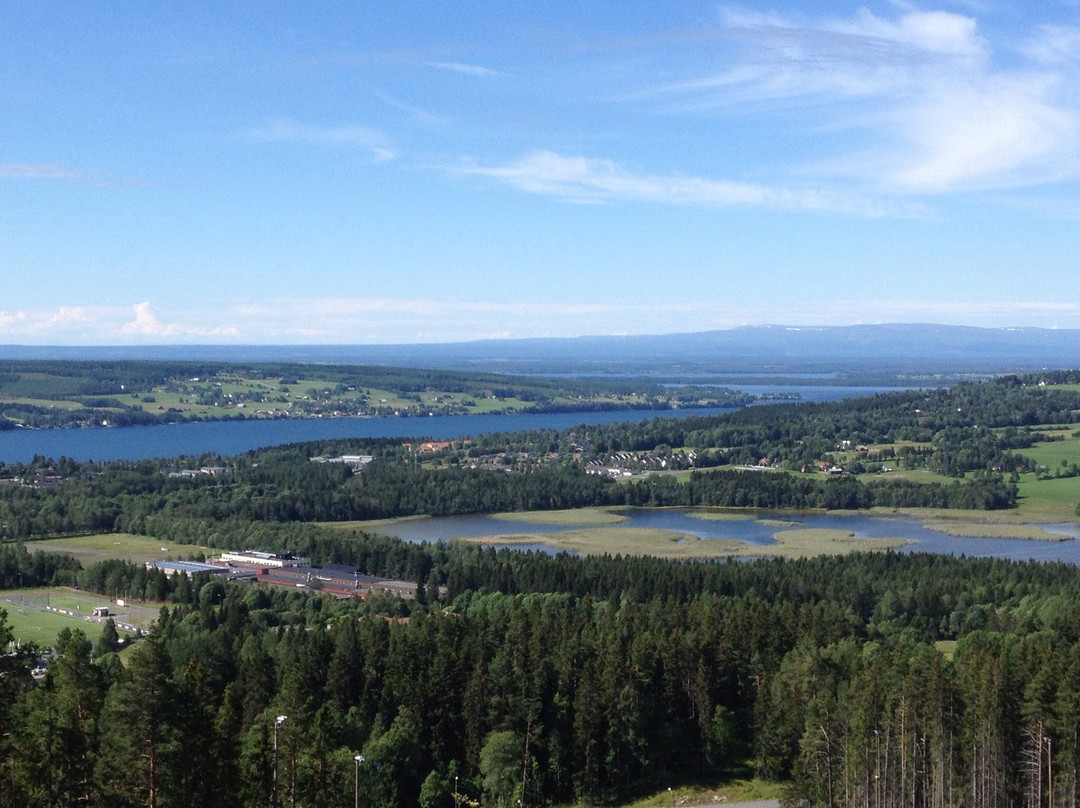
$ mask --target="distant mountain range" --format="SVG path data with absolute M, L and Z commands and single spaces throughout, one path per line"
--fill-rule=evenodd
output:
M 456 343 L 396 345 L 182 345 L 129 346 L 0 346 L 0 359 L 140 359 L 177 360 L 190 359 L 235 362 L 294 362 L 371 364 L 527 373 L 623 374 L 634 373 L 679 376 L 699 374 L 749 374 L 760 377 L 812 374 L 852 374 L 866 376 L 996 375 L 1004 373 L 1080 367 L 1080 331 L 1027 328 L 996 329 L 926 324 L 896 324 L 826 327 L 750 326 L 706 332 L 641 336 L 598 336 L 552 339 L 491 340 Z

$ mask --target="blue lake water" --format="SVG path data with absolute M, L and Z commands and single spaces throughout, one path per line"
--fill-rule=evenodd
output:
M 731 411 L 726 408 L 445 416 L 401 418 L 347 418 L 213 421 L 143 427 L 0 431 L 0 462 L 28 462 L 36 455 L 98 461 L 127 460 L 211 453 L 233 455 L 259 448 L 297 442 L 351 438 L 425 438 L 445 440 L 495 432 L 509 432 L 536 429 L 565 429 L 581 424 L 589 425 L 654 418 L 720 414 Z M 764 395 L 798 394 L 803 401 L 830 401 L 898 389 L 894 388 L 793 385 L 735 385 L 731 388 Z
M 789 522 L 791 528 L 839 529 L 867 539 L 904 538 L 914 542 L 898 550 L 902 552 L 929 552 L 980 557 L 993 557 L 1020 560 L 1059 561 L 1080 565 L 1080 524 L 1045 525 L 1047 530 L 1068 537 L 1062 541 L 1026 540 L 954 537 L 926 529 L 918 519 L 908 517 L 859 514 L 822 514 L 758 513 L 754 519 L 717 521 L 697 518 L 687 511 L 677 509 L 625 510 L 628 520 L 610 526 L 614 528 L 656 528 L 684 533 L 704 539 L 734 539 L 754 545 L 774 544 L 773 534 L 786 528 L 774 523 Z M 520 533 L 540 534 L 554 533 L 586 525 L 557 525 L 509 520 L 487 516 L 454 516 L 426 519 L 410 520 L 379 528 L 379 532 L 413 541 L 432 541 Z M 552 549 L 539 544 L 518 549 Z
M 0 431 L 0 462 L 28 462 L 36 455 L 57 458 L 65 456 L 78 460 L 126 460 L 212 453 L 228 456 L 263 447 L 299 442 L 351 438 L 425 438 L 445 440 L 495 432 L 507 432 L 537 429 L 565 429 L 582 424 L 599 424 L 623 421 L 639 421 L 657 417 L 680 417 L 731 412 L 730 408 L 697 409 L 442 416 L 403 418 L 349 418 L 213 421 L 140 427 Z

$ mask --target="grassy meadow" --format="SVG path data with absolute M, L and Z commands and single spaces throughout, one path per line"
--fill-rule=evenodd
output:
M 193 555 L 213 556 L 221 552 L 212 548 L 196 545 L 173 544 L 151 537 L 122 533 L 115 533 L 27 542 L 26 546 L 29 551 L 37 550 L 66 553 L 74 556 L 85 566 L 109 559 L 121 559 L 140 564 L 165 558 L 187 558 Z

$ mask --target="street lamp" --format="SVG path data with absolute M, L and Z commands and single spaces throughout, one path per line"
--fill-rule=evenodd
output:
M 274 761 L 273 782 L 272 807 L 277 808 L 278 802 L 278 735 L 280 726 L 286 721 L 287 716 L 283 715 L 276 716 L 274 727 Z
M 364 755 L 357 755 L 354 757 L 355 765 L 355 775 L 354 798 L 354 802 L 355 808 L 359 808 L 359 783 L 360 767 L 365 761 Z

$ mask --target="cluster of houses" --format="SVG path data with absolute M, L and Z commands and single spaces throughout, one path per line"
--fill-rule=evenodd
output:
M 681 470 L 694 468 L 698 455 L 692 450 L 687 452 L 677 452 L 667 455 L 648 453 L 643 454 L 626 452 L 615 453 L 604 462 L 597 460 L 588 461 L 585 466 L 586 473 L 613 478 L 625 478 L 644 471 Z

